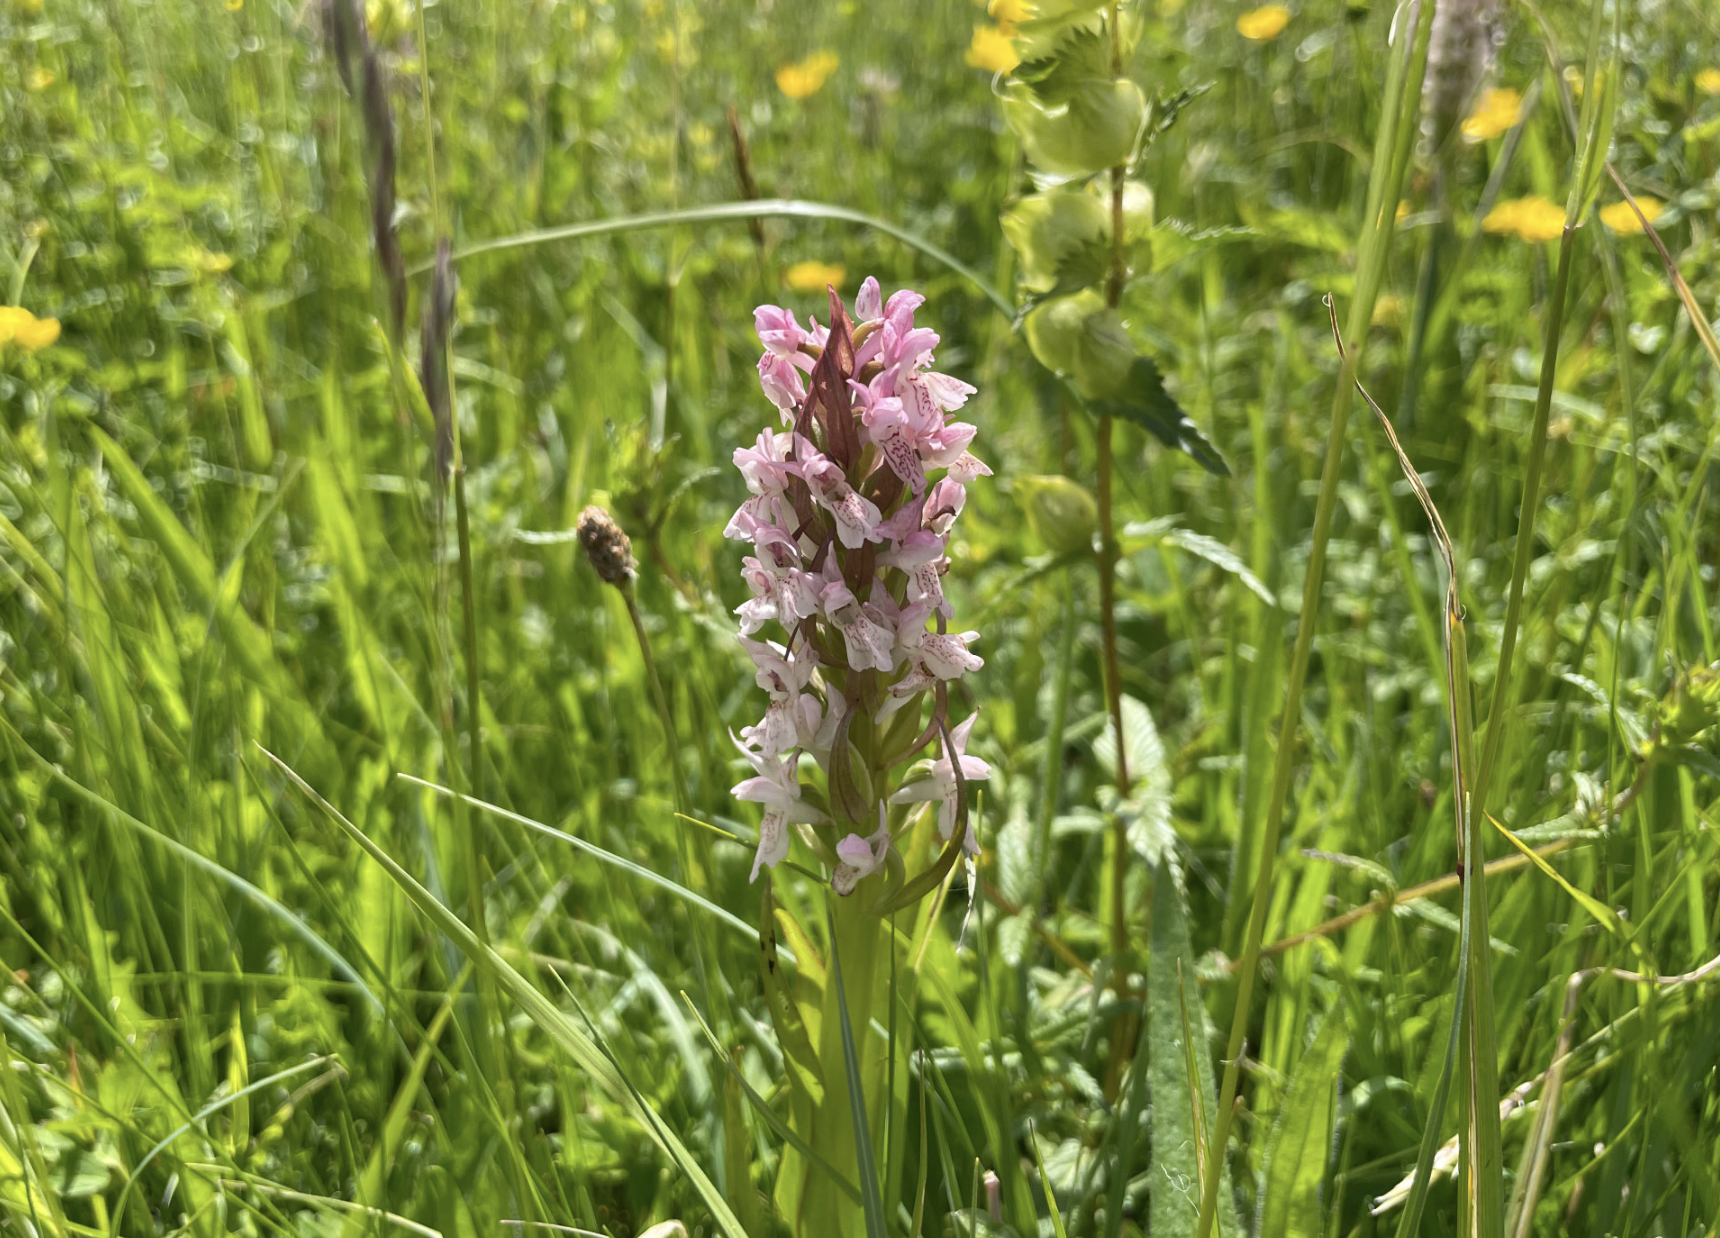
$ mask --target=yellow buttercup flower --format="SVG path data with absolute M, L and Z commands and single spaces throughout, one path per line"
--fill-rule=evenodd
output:
M 1701 70 L 1695 75 L 1694 84 L 1701 93 L 1712 96 L 1720 93 L 1720 68 L 1709 67 Z
M 61 324 L 55 317 L 44 319 L 34 319 L 28 324 L 14 329 L 13 340 L 23 351 L 32 353 L 47 347 L 57 341 L 61 333 Z
M 798 99 L 805 98 L 817 92 L 840 63 L 838 55 L 822 50 L 797 63 L 786 65 L 778 69 L 775 76 L 778 87 L 789 98 Z
M 969 66 L 984 69 L 991 73 L 1006 72 L 1012 69 L 1020 62 L 1010 33 L 1000 26 L 983 25 L 975 27 L 970 46 L 964 58 Z
M 1024 0 L 990 0 L 987 10 L 989 15 L 1010 33 L 1014 33 L 1013 26 L 1032 18 L 1032 6 Z
M 53 344 L 60 336 L 62 324 L 55 318 L 38 319 L 31 312 L 20 307 L 6 306 L 0 308 L 0 345 L 8 342 L 15 343 L 23 351 L 33 353 Z
M 1538 242 L 1556 239 L 1564 232 L 1565 210 L 1543 197 L 1531 196 L 1499 203 L 1483 220 L 1482 227 L 1488 233 L 1515 235 L 1526 241 Z
M 823 291 L 827 285 L 841 288 L 847 272 L 841 264 L 830 264 L 810 260 L 797 263 L 789 267 L 784 274 L 785 281 L 789 288 L 797 292 L 808 293 Z
M 1517 90 L 1508 88 L 1496 88 L 1487 90 L 1474 110 L 1462 123 L 1462 135 L 1472 143 L 1497 138 L 1517 124 L 1522 116 L 1522 96 Z
M 1643 217 L 1652 224 L 1665 209 L 1664 203 L 1650 197 L 1637 197 L 1636 202 L 1641 211 L 1642 219 L 1627 201 L 1616 202 L 1600 210 L 1599 217 L 1609 230 L 1621 234 L 1635 234 L 1643 231 Z
M 1278 37 L 1289 23 L 1291 13 L 1284 5 L 1269 4 L 1249 11 L 1237 19 L 1236 28 L 1245 38 L 1255 41 L 1269 41 Z

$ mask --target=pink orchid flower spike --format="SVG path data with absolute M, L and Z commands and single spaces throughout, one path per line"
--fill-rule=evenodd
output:
M 766 428 L 732 457 L 749 495 L 723 529 L 726 537 L 750 544 L 740 563 L 747 596 L 735 608 L 741 642 L 767 700 L 762 719 L 741 729 L 738 742 L 753 772 L 732 794 L 763 809 L 753 876 L 787 857 L 794 825 L 831 868 L 835 892 L 846 896 L 883 870 L 899 871 L 888 806 L 935 802 L 946 839 L 956 817 L 956 773 L 976 782 L 990 776 L 987 763 L 964 754 L 974 717 L 951 732 L 951 746 L 924 777 L 904 784 L 905 772 L 936 734 L 922 722 L 929 698 L 944 709 L 946 685 L 985 665 L 971 649 L 978 631 L 950 631 L 957 610 L 950 583 L 952 530 L 967 503 L 968 486 L 992 471 L 972 453 L 977 423 L 949 419 L 977 393 L 970 384 L 934 369 L 939 334 L 914 320 L 925 299 L 910 289 L 885 296 L 876 278 L 867 278 L 849 311 L 832 291 L 826 326 L 779 306 L 758 306 L 753 321 L 763 350 L 758 363 L 760 387 L 784 428 Z M 856 722 L 889 739 L 889 768 L 869 767 L 856 779 L 849 733 Z M 823 781 L 803 800 L 802 776 Z

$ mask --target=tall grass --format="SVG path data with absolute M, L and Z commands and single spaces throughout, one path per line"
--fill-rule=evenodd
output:
M 1430 10 L 1309 2 L 1275 39 L 1243 40 L 1228 7 L 1125 4 L 1142 37 L 1126 72 L 1157 98 L 1208 84 L 1128 172 L 1154 189 L 1156 225 L 1114 293 L 1132 336 L 1233 470 L 1215 478 L 1119 421 L 1109 439 L 1113 535 L 1104 567 L 1032 531 L 1025 478 L 1097 476 L 1103 435 L 1021 344 L 999 211 L 1029 184 L 985 70 L 964 64 L 979 7 L 372 3 L 365 28 L 394 125 L 394 207 L 381 219 L 362 71 L 349 96 L 317 15 L 270 2 L 14 0 L 0 8 L 0 291 L 63 333 L 39 351 L 0 341 L 0 1034 L 0 1204 L 5 1224 L 33 1234 L 602 1232 L 792 1233 L 777 1204 L 785 1161 L 823 1174 L 884 1234 L 1380 1234 L 1411 1207 L 1414 1233 L 1701 1235 L 1720 1217 L 1716 687 L 1719 545 L 1712 234 L 1720 163 L 1720 28 L 1699 6 L 1620 5 L 1616 67 L 1608 14 L 1507 9 L 1494 78 L 1533 104 L 1507 132 L 1424 148 L 1418 84 Z M 892 1016 L 802 1030 L 888 1082 L 895 1121 L 854 1111 L 849 1164 L 796 1144 L 788 1073 L 803 1068 L 770 1016 L 784 978 L 823 991 L 841 966 L 815 874 L 780 872 L 771 906 L 748 880 L 756 818 L 731 799 L 730 730 L 758 713 L 728 611 L 745 594 L 719 530 L 741 495 L 727 458 L 761 424 L 750 310 L 763 291 L 804 313 L 821 302 L 773 281 L 804 259 L 926 290 L 942 367 L 982 388 L 970 410 L 997 478 L 972 489 L 950 595 L 988 663 L 963 682 L 994 777 L 969 805 L 985 854 L 898 922 L 876 971 Z M 1348 414 L 1355 380 L 1415 408 L 1395 429 L 1450 534 L 1480 730 L 1461 849 L 1437 548 L 1398 461 Z M 613 512 L 641 564 L 631 599 L 597 581 L 571 537 L 587 503 Z M 1482 228 L 1491 206 L 1532 195 L 1572 204 L 1556 244 Z M 840 62 L 821 90 L 791 100 L 772 71 L 828 48 Z M 1615 213 L 1605 160 L 1654 217 L 1668 260 Z M 411 349 L 402 331 L 458 279 L 449 317 Z M 1319 296 L 1329 289 L 1347 316 L 1340 359 Z M 1124 770 L 1139 813 L 1119 831 L 1113 789 Z

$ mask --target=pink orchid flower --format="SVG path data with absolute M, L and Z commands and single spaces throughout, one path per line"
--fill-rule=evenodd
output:
M 951 753 L 946 752 L 933 766 L 928 777 L 906 785 L 890 797 L 892 805 L 934 801 L 939 804 L 938 824 L 941 838 L 948 840 L 953 830 L 957 808 L 955 769 Z M 988 780 L 991 772 L 990 764 L 978 758 L 966 755 L 965 751 L 977 714 L 971 714 L 950 734 L 954 744 L 954 758 L 959 760 L 962 777 L 968 783 Z M 974 831 L 970 828 L 964 841 L 967 851 L 977 855 L 979 850 Z

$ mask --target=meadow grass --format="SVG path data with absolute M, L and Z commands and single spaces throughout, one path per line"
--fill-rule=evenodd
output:
M 1594 7 L 1507 5 L 1495 64 L 1442 119 L 1421 83 L 1442 80 L 1433 9 L 1308 0 L 1272 38 L 1243 38 L 1237 5 L 1127 4 L 1139 41 L 1123 70 L 1160 102 L 1202 87 L 1127 172 L 1153 189 L 1155 221 L 1108 292 L 1230 474 L 1210 474 L 1124 419 L 1099 421 L 1033 358 L 1016 326 L 1018 264 L 997 223 L 1031 174 L 969 41 L 1000 19 L 973 5 L 585 4 L 367 6 L 376 89 L 350 44 L 347 89 L 320 10 L 266 0 L 0 0 L 0 293 L 61 333 L 0 342 L 0 1033 L 0 1225 L 34 1235 L 639 1233 L 677 1219 L 692 1233 L 784 1234 L 783 1165 L 823 1174 L 874 1234 L 1701 1235 L 1720 1225 L 1720 948 L 1717 417 L 1711 310 L 1720 299 L 1720 19 L 1694 0 Z M 981 389 L 965 412 L 996 475 L 971 487 L 947 590 L 987 663 L 951 691 L 994 775 L 969 801 L 984 855 L 889 925 L 885 998 L 828 1029 L 856 1099 L 874 1071 L 890 1103 L 853 1106 L 852 1163 L 831 1164 L 798 1133 L 779 995 L 759 955 L 819 988 L 845 965 L 811 853 L 750 885 L 756 825 L 726 733 L 757 719 L 759 694 L 733 633 L 740 551 L 719 534 L 745 489 L 727 461 L 773 415 L 756 387 L 755 303 L 824 312 L 802 262 L 924 290 L 942 368 Z M 1098 481 L 1115 548 L 1070 547 L 1033 497 L 1046 476 Z M 594 502 L 629 532 L 640 574 L 625 596 L 592 573 L 572 532 Z M 390 111 L 399 280 L 378 257 L 378 105 Z M 1520 111 L 1463 132 L 1491 86 L 1519 91 Z M 446 236 L 448 317 L 418 342 Z M 1618 206 L 1624 186 L 1650 210 L 1667 259 Z M 1359 380 L 1402 441 L 1349 410 Z M 1524 223 L 1532 197 L 1556 217 L 1551 238 Z M 1450 530 L 1448 561 L 1418 499 Z

